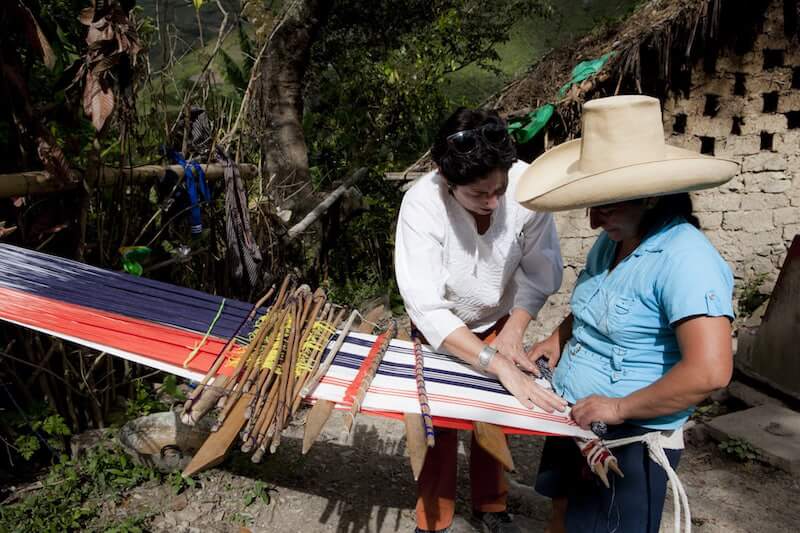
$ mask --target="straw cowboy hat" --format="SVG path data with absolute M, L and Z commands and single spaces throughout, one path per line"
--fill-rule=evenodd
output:
M 702 155 L 692 151 L 665 144 L 660 104 L 657 99 L 645 96 L 631 95 L 595 99 L 583 105 L 582 122 L 583 138 L 564 143 L 543 154 L 533 162 L 523 174 L 516 190 L 516 198 L 524 207 L 539 211 L 560 211 L 720 186 L 738 173 L 739 164 L 734 161 Z

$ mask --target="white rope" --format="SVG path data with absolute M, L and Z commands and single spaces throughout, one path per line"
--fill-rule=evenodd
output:
M 610 449 L 642 441 L 648 448 L 649 457 L 657 464 L 663 468 L 669 480 L 673 495 L 673 516 L 675 533 L 681 533 L 681 516 L 683 511 L 684 532 L 691 533 L 691 513 L 687 494 L 677 474 L 671 465 L 665 452 L 665 445 L 670 449 L 683 449 L 682 432 L 682 428 L 671 432 L 669 436 L 659 430 L 642 435 L 612 440 L 603 442 Z

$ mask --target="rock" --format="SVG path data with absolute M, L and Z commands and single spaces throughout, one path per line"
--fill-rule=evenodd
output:
M 704 423 L 694 420 L 689 420 L 684 426 L 684 437 L 687 443 L 694 445 L 702 444 L 709 441 L 710 437 L 708 429 Z
M 756 407 L 764 405 L 771 405 L 784 406 L 783 402 L 751 387 L 743 383 L 734 380 L 728 387 L 728 391 L 731 396 L 741 401 L 750 407 Z
M 104 446 L 111 449 L 113 440 L 113 434 L 112 430 L 107 428 L 86 431 L 74 436 L 70 440 L 70 452 L 73 460 L 81 458 L 87 451 L 99 446 Z
M 125 451 L 137 462 L 165 472 L 169 472 L 183 469 L 189 462 L 192 456 L 200 447 L 208 436 L 213 421 L 208 417 L 203 418 L 194 426 L 188 426 L 182 423 L 177 413 L 173 411 L 167 411 L 138 418 L 127 423 L 119 431 L 119 441 Z
M 758 451 L 760 458 L 772 465 L 793 474 L 800 474 L 800 413 L 775 405 L 764 405 L 715 418 L 708 423 L 712 436 L 721 441 L 737 439 L 747 442 Z
M 185 509 L 188 505 L 188 500 L 185 494 L 177 496 L 173 499 L 170 505 L 170 509 L 173 511 L 181 511 Z

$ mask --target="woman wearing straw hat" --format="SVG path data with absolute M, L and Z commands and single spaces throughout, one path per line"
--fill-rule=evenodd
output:
M 532 360 L 545 356 L 554 370 L 553 389 L 573 405 L 572 416 L 584 429 L 597 420 L 610 426 L 605 442 L 616 456 L 625 478 L 615 477 L 609 490 L 584 473 L 586 463 L 575 445 L 566 439 L 547 438 L 536 484 L 539 492 L 554 499 L 550 531 L 589 532 L 593 531 L 658 532 L 668 478 L 675 493 L 676 531 L 683 511 L 685 529 L 691 529 L 688 500 L 674 472 L 683 445 L 681 428 L 695 405 L 716 389 L 726 386 L 732 374 L 731 320 L 733 279 L 729 267 L 698 228 L 688 191 L 721 185 L 739 172 L 737 163 L 665 145 L 659 100 L 643 96 L 621 96 L 594 100 L 583 105 L 582 139 L 568 142 L 542 155 L 526 170 L 517 189 L 517 199 L 525 206 L 541 212 L 588 208 L 590 227 L 604 229 L 589 253 L 571 296 L 571 313 L 555 331 L 531 351 Z
M 441 347 L 470 364 L 494 374 L 524 406 L 537 405 L 550 412 L 566 407 L 566 403 L 550 391 L 540 387 L 522 373 L 517 366 L 533 369 L 521 345 L 526 326 L 561 283 L 562 263 L 552 214 L 530 212 L 514 200 L 514 190 L 526 164 L 516 162 L 515 150 L 504 123 L 495 113 L 460 108 L 442 125 L 431 152 L 438 169 L 422 177 L 404 196 L 397 225 L 395 256 L 397 283 L 412 322 L 435 349 Z M 417 516 L 418 531 L 448 531 L 454 518 L 458 440 L 456 430 L 437 430 L 434 449 L 429 450 L 418 483 Z M 518 532 L 506 511 L 507 484 L 502 465 L 472 439 L 470 467 L 473 509 L 491 531 Z

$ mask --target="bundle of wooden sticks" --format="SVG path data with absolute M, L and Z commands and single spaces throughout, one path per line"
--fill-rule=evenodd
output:
M 281 286 L 277 296 L 265 315 L 259 319 L 246 347 L 234 347 L 232 355 L 225 357 L 230 345 L 226 347 L 184 406 L 182 421 L 190 426 L 216 405 L 219 412 L 213 431 L 222 428 L 238 401 L 248 400 L 240 433 L 243 452 L 253 452 L 252 460 L 259 463 L 268 449 L 272 454 L 280 443 L 281 434 L 299 407 L 303 398 L 319 378 L 321 358 L 325 348 L 345 316 L 345 310 L 327 301 L 325 293 L 319 288 L 314 292 L 306 285 L 295 286 L 287 276 Z M 217 375 L 223 362 L 234 369 L 226 375 Z M 253 309 L 258 308 L 272 296 L 270 292 Z

